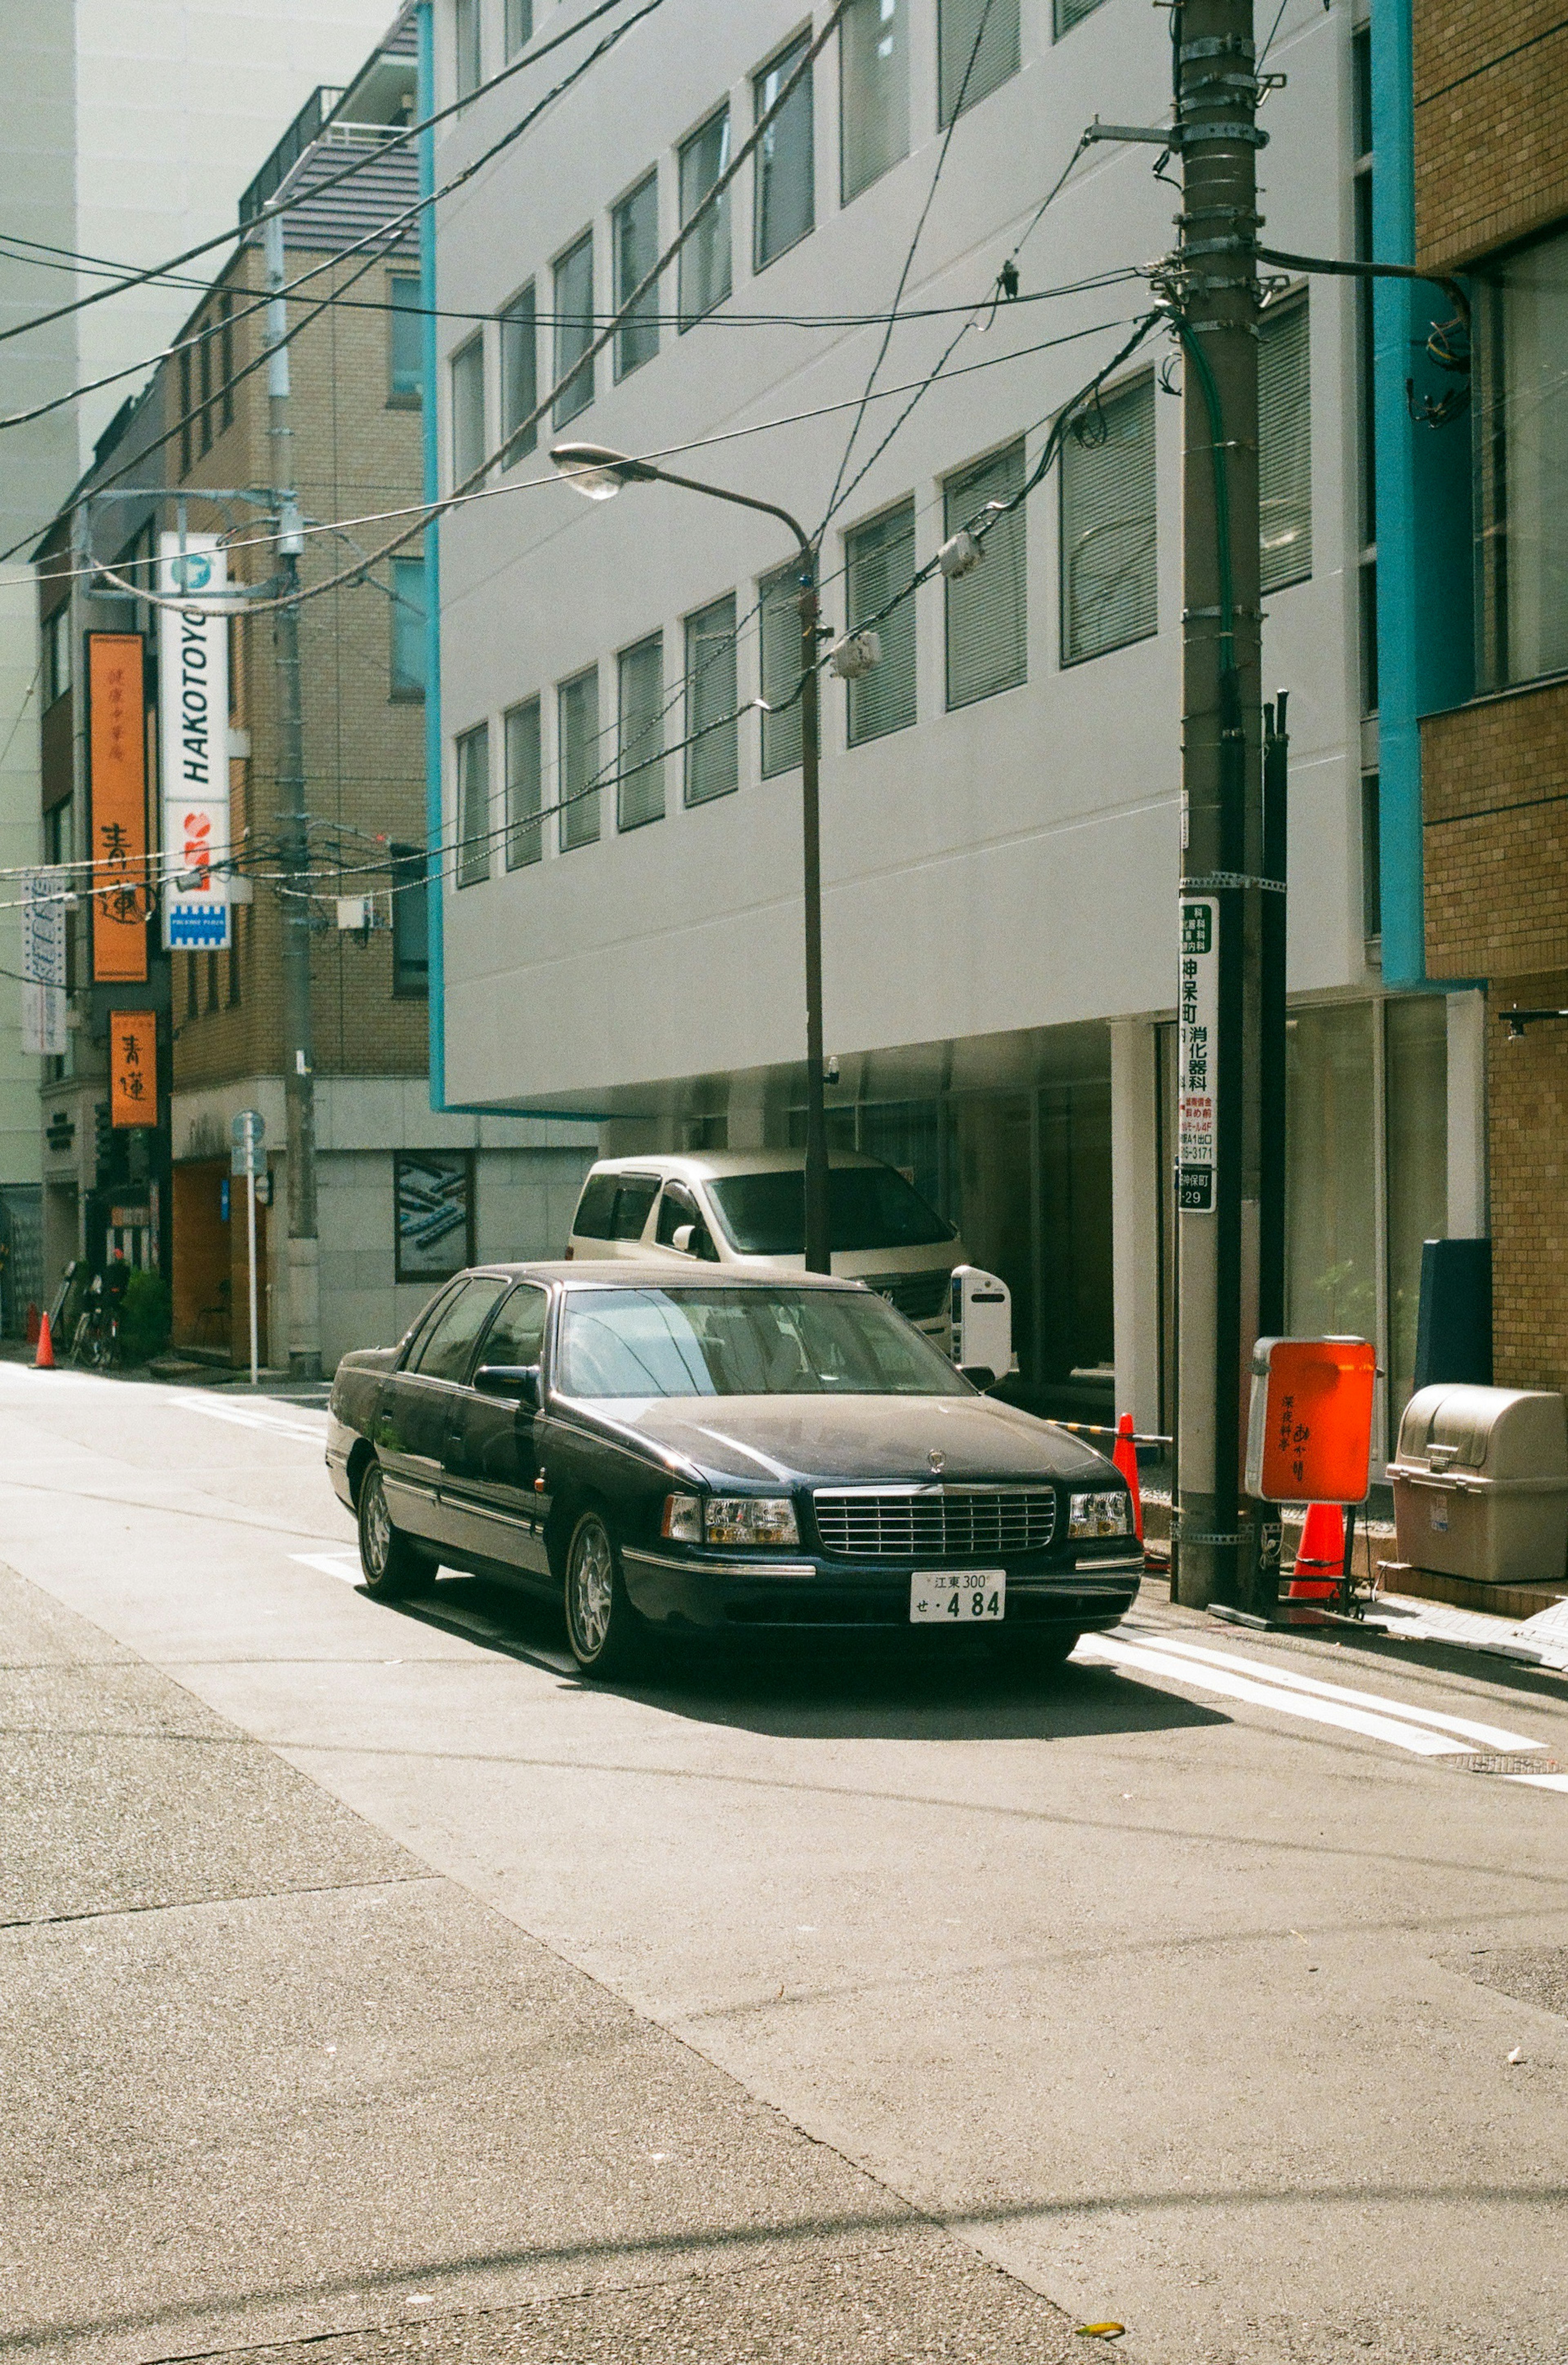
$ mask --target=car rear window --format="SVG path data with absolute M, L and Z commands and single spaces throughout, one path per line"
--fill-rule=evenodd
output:
M 839 1251 L 890 1250 L 946 1243 L 954 1238 L 953 1229 L 893 1167 L 833 1168 L 830 1177 L 831 1247 Z M 783 1255 L 801 1253 L 804 1246 L 804 1175 L 800 1168 L 711 1179 L 708 1187 L 733 1246 L 740 1255 Z
M 585 1185 L 572 1228 L 577 1238 L 634 1241 L 641 1239 L 659 1185 L 657 1175 L 603 1173 L 590 1176 Z

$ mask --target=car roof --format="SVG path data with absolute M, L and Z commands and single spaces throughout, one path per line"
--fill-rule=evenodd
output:
M 699 1271 L 675 1270 L 667 1261 L 629 1260 L 547 1260 L 513 1263 L 488 1263 L 469 1268 L 454 1279 L 476 1277 L 559 1283 L 574 1287 L 736 1288 L 777 1289 L 804 1287 L 841 1291 L 861 1291 L 865 1284 L 852 1278 L 801 1272 L 749 1273 L 732 1268 L 710 1265 Z
M 782 1149 L 691 1152 L 657 1151 L 597 1160 L 589 1174 L 657 1174 L 662 1178 L 699 1181 L 749 1174 L 802 1171 L 806 1153 L 801 1147 Z M 829 1159 L 832 1168 L 884 1169 L 885 1162 L 863 1151 L 834 1151 Z

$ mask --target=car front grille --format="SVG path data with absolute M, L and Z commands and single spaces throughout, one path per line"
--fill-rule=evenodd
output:
M 912 1321 L 930 1321 L 942 1316 L 946 1312 L 950 1276 L 946 1270 L 933 1272 L 865 1276 L 867 1287 L 886 1298 L 895 1308 Z
M 958 1559 L 981 1561 L 1044 1551 L 1052 1542 L 1056 1523 L 1056 1496 L 1050 1487 L 929 1486 L 894 1490 L 822 1490 L 813 1495 L 815 1519 L 823 1552 L 835 1557 L 931 1561 Z

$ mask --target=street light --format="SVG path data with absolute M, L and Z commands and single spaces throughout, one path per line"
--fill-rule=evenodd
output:
M 825 1122 L 822 961 L 819 774 L 820 738 L 817 661 L 818 615 L 815 545 L 798 521 L 779 505 L 685 476 L 596 444 L 565 443 L 552 447 L 551 459 L 565 478 L 588 498 L 598 501 L 612 498 L 626 483 L 662 482 L 767 514 L 779 520 L 796 538 L 800 557 L 805 979 L 807 1030 L 804 1261 L 808 1272 L 831 1273 L 829 1171 Z

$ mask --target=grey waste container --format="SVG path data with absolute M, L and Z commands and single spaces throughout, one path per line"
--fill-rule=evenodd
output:
M 1414 1394 L 1401 1419 L 1397 1456 L 1387 1469 L 1394 1500 L 1398 1558 L 1411 1565 L 1485 1583 L 1549 1585 L 1562 1581 L 1568 1554 L 1568 1408 L 1560 1394 L 1447 1383 Z

